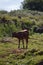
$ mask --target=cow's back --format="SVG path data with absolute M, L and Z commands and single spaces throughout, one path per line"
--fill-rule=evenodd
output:
M 24 39 L 27 38 L 28 38 L 28 31 L 26 30 L 22 31 L 21 31 L 16 34 L 18 34 L 18 38 L 19 38 L 23 39 L 24 37 Z

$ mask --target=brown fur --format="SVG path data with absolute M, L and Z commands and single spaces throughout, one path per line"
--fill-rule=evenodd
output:
M 23 46 L 24 49 L 24 38 L 26 41 L 26 48 L 28 48 L 28 31 L 27 30 L 23 30 L 19 32 L 14 32 L 12 33 L 12 37 L 14 37 L 18 38 L 19 42 L 18 48 L 20 48 L 20 40 L 22 40 Z

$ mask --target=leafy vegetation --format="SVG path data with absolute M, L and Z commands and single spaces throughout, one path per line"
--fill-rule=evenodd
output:
M 43 0 L 25 0 L 22 2 L 23 8 L 24 9 L 35 10 L 39 11 L 43 11 Z
M 30 28 L 30 32 L 33 33 L 33 29 L 35 26 L 38 27 L 43 27 L 43 12 L 36 11 L 26 10 L 16 10 L 14 11 L 8 12 L 6 13 L 5 11 L 5 14 L 3 14 L 0 12 L 1 13 L 0 16 L 0 37 L 5 36 L 11 36 L 12 32 L 16 31 L 16 32 L 21 30 L 22 29 L 28 29 L 29 30 Z M 3 10 L 3 12 L 4 12 L 4 11 Z

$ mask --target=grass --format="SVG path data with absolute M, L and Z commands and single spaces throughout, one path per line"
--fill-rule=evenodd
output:
M 43 61 L 43 34 L 38 34 L 34 33 L 36 34 L 30 36 L 30 38 L 28 42 L 28 49 L 27 50 L 25 49 L 20 49 L 19 51 L 18 46 L 18 40 L 14 38 L 13 40 L 12 38 L 12 42 L 0 42 L 0 65 L 34 65 L 41 61 L 42 59 Z M 22 48 L 22 44 L 21 42 L 21 46 Z M 0 37 L 0 39 L 1 39 L 1 38 Z

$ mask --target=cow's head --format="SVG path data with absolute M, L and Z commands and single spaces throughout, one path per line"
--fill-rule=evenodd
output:
M 12 34 L 12 37 L 16 37 L 17 35 L 16 31 L 15 33 L 14 31 Z

